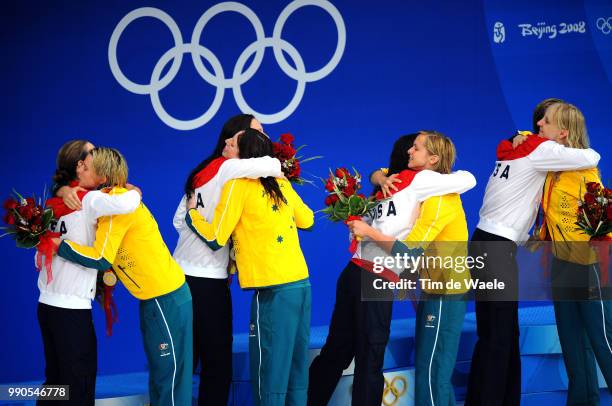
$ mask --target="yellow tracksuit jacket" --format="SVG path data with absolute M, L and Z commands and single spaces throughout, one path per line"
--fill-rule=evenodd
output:
M 112 268 L 130 293 L 139 299 L 146 300 L 169 293 L 179 288 L 185 281 L 184 273 L 172 257 L 160 234 L 156 221 L 145 205 L 141 204 L 135 211 L 129 214 L 100 217 L 93 246 L 83 246 L 68 240 L 63 240 L 58 249 L 58 255 L 68 260 L 79 263 L 86 267 L 102 270 Z M 113 188 L 107 192 L 114 195 L 124 193 L 128 190 L 121 188 Z
M 570 262 L 585 265 L 593 264 L 598 261 L 596 253 L 588 244 L 590 237 L 577 228 L 578 198 L 582 199 L 586 190 L 586 182 L 601 182 L 597 167 L 584 170 L 559 172 L 552 172 L 548 174 L 545 183 L 542 204 L 546 226 L 542 228 L 541 232 L 547 232 L 553 242 L 553 254 L 558 258 Z
M 278 205 L 269 197 L 258 179 L 238 179 L 227 182 L 224 187 L 211 224 L 194 209 L 188 211 L 186 217 L 187 224 L 211 249 L 215 250 L 226 244 L 231 236 L 236 254 L 240 285 L 243 289 L 264 287 L 288 283 L 308 278 L 307 265 L 300 247 L 297 229 L 308 229 L 313 226 L 314 218 L 312 210 L 306 206 L 287 180 L 276 179 L 287 203 Z

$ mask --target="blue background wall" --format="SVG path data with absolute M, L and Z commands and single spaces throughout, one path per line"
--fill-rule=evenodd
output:
M 329 167 L 353 165 L 364 173 L 385 164 L 395 137 L 423 128 L 440 130 L 454 138 L 459 154 L 456 167 L 474 172 L 479 186 L 462 196 L 471 230 L 475 227 L 486 181 L 494 165 L 496 144 L 517 129 L 530 129 L 532 108 L 544 97 L 561 97 L 579 106 L 585 114 L 593 147 L 603 154 L 601 169 L 606 182 L 611 176 L 609 133 L 612 129 L 612 32 L 612 2 L 602 1 L 512 1 L 371 2 L 342 0 L 334 2 L 346 26 L 346 47 L 338 65 L 328 76 L 306 85 L 305 94 L 295 112 L 281 122 L 264 126 L 273 139 L 283 132 L 292 132 L 300 143 L 308 144 L 306 154 L 326 157 L 303 165 L 307 176 L 325 176 Z M 120 20 L 132 10 L 146 6 L 160 8 L 173 18 L 187 43 L 199 17 L 216 3 L 209 1 L 153 1 L 98 2 L 60 1 L 37 3 L 12 2 L 2 6 L 1 120 L 4 155 L 0 163 L 0 194 L 8 195 L 13 187 L 24 193 L 39 192 L 51 181 L 57 149 L 68 139 L 86 138 L 98 145 L 118 147 L 130 164 L 130 181 L 143 189 L 145 202 L 154 214 L 168 246 L 173 250 L 177 237 L 171 222 L 187 174 L 212 148 L 224 120 L 240 111 L 230 90 L 226 90 L 219 110 L 207 124 L 187 132 L 171 128 L 158 118 L 148 96 L 131 93 L 119 84 L 109 69 L 108 47 L 111 34 Z M 0 287 L 0 366 L 0 383 L 43 377 L 43 352 L 36 317 L 37 290 L 32 251 L 16 250 L 12 239 L 0 239 L 0 248 L 4 262 Z M 314 232 L 300 235 L 313 286 L 313 326 L 327 323 L 331 314 L 337 276 L 349 258 L 345 227 L 319 217 Z M 117 291 L 120 319 L 111 338 L 104 337 L 103 316 L 97 304 L 94 310 L 99 341 L 99 374 L 144 370 L 145 362 L 138 325 L 137 302 L 121 287 Z M 158 58 L 174 45 L 169 30 L 158 19 L 140 18 L 129 25 L 118 42 L 118 61 L 124 74 L 134 82 L 147 84 Z M 307 6 L 290 15 L 281 36 L 299 51 L 308 72 L 324 67 L 336 48 L 337 36 L 333 20 L 322 8 Z M 182 120 L 196 118 L 209 108 L 216 89 L 200 77 L 187 53 L 177 75 L 161 92 L 161 101 L 169 113 Z M 269 114 L 282 110 L 293 96 L 297 83 L 282 71 L 268 47 L 263 62 L 253 77 L 241 89 L 253 109 Z M 200 41 L 216 55 L 229 78 L 239 55 L 256 37 L 247 19 L 235 13 L 224 13 L 211 19 Z M 268 37 L 280 13 L 289 2 L 242 0 L 260 19 Z M 250 295 L 233 284 L 235 332 L 247 331 Z M 323 208 L 324 189 L 307 185 L 297 190 L 314 210 Z M 519 24 L 555 26 L 558 35 L 525 35 Z M 584 22 L 584 32 L 560 33 L 563 24 Z M 409 304 L 396 305 L 395 318 L 412 314 Z M 503 41 L 494 42 L 494 25 L 503 24 Z

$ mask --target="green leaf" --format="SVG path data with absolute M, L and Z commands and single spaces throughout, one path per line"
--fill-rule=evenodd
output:
M 38 239 L 36 239 L 28 235 L 16 238 L 16 246 L 20 248 L 25 248 L 27 249 L 35 247 L 39 243 Z
M 53 210 L 50 208 L 46 208 L 43 214 L 42 220 L 42 224 L 44 229 L 48 228 L 48 226 L 51 222 L 53 220 L 54 216 Z
M 364 214 L 365 204 L 363 200 L 363 199 L 356 195 L 352 195 L 348 200 L 349 210 L 349 215 L 360 215 Z
M 13 189 L 13 193 L 17 196 L 19 200 L 19 204 L 21 205 L 21 203 L 24 199 L 25 200 L 22 195 L 18 193 L 15 189 Z
M 333 213 L 333 215 L 340 219 L 344 220 L 344 219 L 348 218 L 349 212 L 349 208 L 348 204 L 346 204 L 340 201 L 339 201 L 334 204 Z
M 592 227 L 589 220 L 587 214 L 586 216 L 586 212 L 582 212 L 583 216 L 584 219 L 589 228 L 593 228 Z
M 300 160 L 300 163 L 303 163 L 317 159 L 320 159 L 324 157 L 322 156 L 315 156 L 307 158 L 306 158 L 302 160 Z
M 333 206 L 328 206 L 323 209 L 317 212 L 321 212 L 327 214 L 329 214 L 328 215 L 333 213 Z
M 302 183 L 300 184 L 302 185 L 307 183 L 316 187 L 315 183 L 312 180 L 301 178 L 300 179 Z

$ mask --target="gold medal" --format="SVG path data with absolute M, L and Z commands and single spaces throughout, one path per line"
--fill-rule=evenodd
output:
M 109 270 L 104 272 L 103 277 L 103 281 L 105 285 L 110 287 L 114 286 L 117 282 L 117 277 L 114 273 L 113 271 Z

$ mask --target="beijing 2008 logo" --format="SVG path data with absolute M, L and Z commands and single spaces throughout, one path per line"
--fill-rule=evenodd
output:
M 192 130 L 203 126 L 213 118 L 220 108 L 226 89 L 231 88 L 236 102 L 242 112 L 256 115 L 261 122 L 266 124 L 279 122 L 291 115 L 297 108 L 304 94 L 306 83 L 320 80 L 332 72 L 338 64 L 344 52 L 346 40 L 346 29 L 341 15 L 335 6 L 325 0 L 295 0 L 286 6 L 280 14 L 274 26 L 272 36 L 266 38 L 262 23 L 254 12 L 243 4 L 229 1 L 217 4 L 204 12 L 194 27 L 190 43 L 184 43 L 179 27 L 170 15 L 159 9 L 150 7 L 144 7 L 133 10 L 121 19 L 112 33 L 108 49 L 108 56 L 111 72 L 121 86 L 132 93 L 150 96 L 152 106 L 157 115 L 166 125 L 179 130 Z M 150 83 L 146 84 L 135 83 L 126 77 L 120 67 L 117 58 L 117 46 L 122 33 L 131 22 L 141 17 L 151 17 L 162 21 L 171 32 L 175 45 L 161 56 L 152 70 Z M 290 15 L 298 9 L 308 5 L 320 7 L 332 17 L 337 29 L 337 45 L 334 53 L 326 65 L 316 71 L 307 72 L 302 57 L 293 45 L 281 38 L 283 28 Z M 209 108 L 199 117 L 189 120 L 179 120 L 169 114 L 162 105 L 159 94 L 176 76 L 179 71 L 184 53 L 190 53 L 195 67 L 200 77 L 209 84 L 216 87 L 215 96 Z M 286 107 L 273 114 L 258 113 L 248 105 L 242 93 L 241 86 L 250 80 L 260 67 L 266 47 L 271 47 L 275 58 L 281 69 L 285 74 L 297 82 L 296 92 Z M 218 14 L 230 11 L 243 15 L 253 26 L 257 39 L 246 47 L 236 61 L 231 77 L 226 77 L 220 62 L 213 52 L 200 43 L 201 35 L 207 23 Z M 173 61 L 166 74 L 162 76 L 163 70 L 170 61 Z M 294 67 L 285 60 L 284 52 L 292 59 Z M 203 57 L 213 69 L 211 73 L 202 61 Z M 254 59 L 245 70 L 245 64 L 254 53 Z
M 494 24 L 493 33 L 493 39 L 495 43 L 500 44 L 498 43 L 503 43 L 505 40 L 505 28 L 502 22 L 497 22 Z

